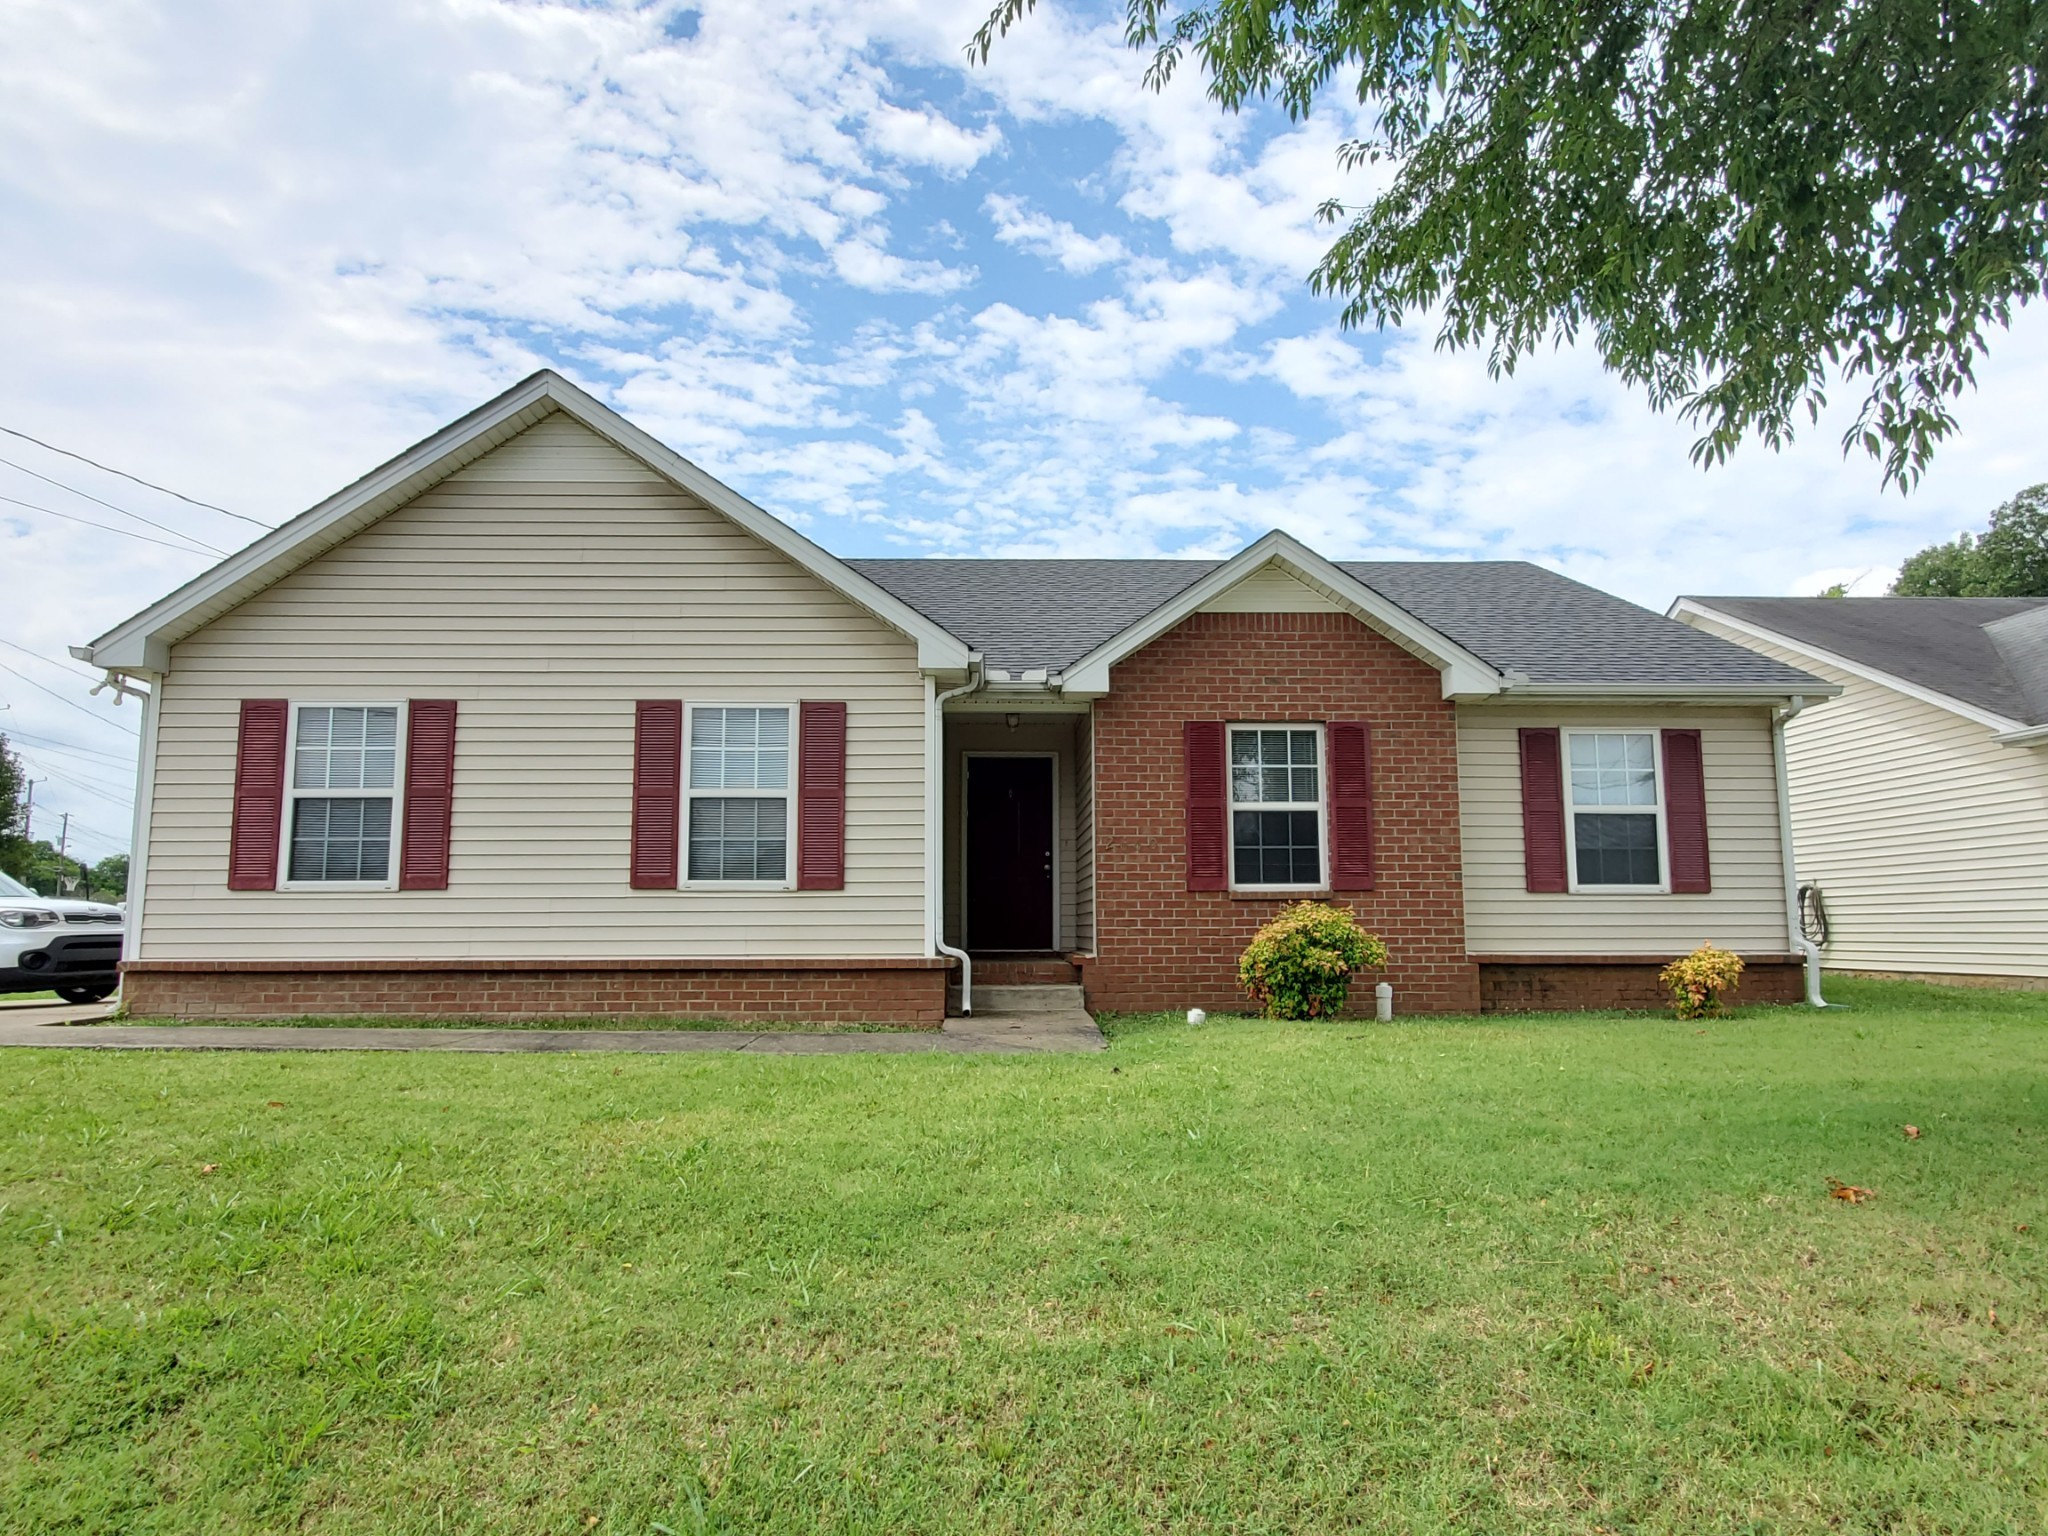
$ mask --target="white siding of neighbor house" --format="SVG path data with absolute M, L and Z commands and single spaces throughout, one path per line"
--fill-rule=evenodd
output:
M 564 414 L 551 416 L 176 646 L 162 687 L 146 892 L 146 959 L 539 958 L 543 959 L 916 956 L 923 953 L 923 690 L 914 643 Z M 225 884 L 239 705 L 246 698 L 368 703 L 442 697 L 460 701 L 448 890 L 231 892 Z M 847 887 L 841 892 L 628 889 L 634 702 L 646 698 L 739 703 L 848 702 Z
M 1844 694 L 1800 713 L 1787 726 L 1787 754 L 1799 878 L 1821 886 L 1832 927 L 1823 960 L 1830 968 L 2048 977 L 2048 749 L 1996 745 L 1990 727 L 1823 662 L 1696 617 L 1697 626 L 1839 684 Z
M 1784 954 L 1790 946 L 1768 711 L 1761 709 L 1541 705 L 1533 703 L 1460 706 L 1458 711 L 1460 784 L 1467 942 L 1470 952 L 1483 955 L 1675 955 L 1707 941 L 1738 952 Z M 1524 867 L 1518 730 L 1522 727 L 1700 729 L 1702 738 L 1712 891 L 1698 895 L 1529 893 Z

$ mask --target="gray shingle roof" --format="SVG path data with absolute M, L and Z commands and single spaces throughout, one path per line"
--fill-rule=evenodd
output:
M 1345 562 L 1342 569 L 1498 669 L 1522 671 L 1539 683 L 1667 686 L 1714 684 L 1793 690 L 1818 680 L 1749 650 L 1526 562 Z M 990 666 L 1015 673 L 1038 667 L 1062 670 L 1211 572 L 1221 562 L 1186 560 L 1095 560 L 855 559 L 845 562 L 982 653 Z
M 2048 724 L 2048 627 L 2024 617 L 2048 607 L 2048 598 L 1757 598 L 1695 597 L 1692 601 L 2025 724 Z

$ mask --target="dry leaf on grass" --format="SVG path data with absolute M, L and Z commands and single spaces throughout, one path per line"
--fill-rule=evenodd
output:
M 267 1107 L 274 1109 L 280 1109 L 285 1107 L 284 1101 L 267 1101 Z
M 1902 1127 L 1904 1137 L 1909 1140 L 1917 1140 L 1921 1138 L 1922 1132 L 1917 1125 L 1907 1124 Z
M 1865 1202 L 1873 1197 L 1873 1190 L 1845 1183 L 1830 1176 L 1826 1181 L 1830 1197 L 1852 1204 Z
M 219 1165 L 214 1163 L 208 1163 L 201 1165 L 199 1171 L 202 1176 L 206 1175 L 210 1175 L 217 1171 Z

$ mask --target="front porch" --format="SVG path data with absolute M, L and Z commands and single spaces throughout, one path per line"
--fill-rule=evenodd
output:
M 983 986 L 1075 985 L 1081 980 L 1076 959 L 1093 952 L 1095 926 L 1091 721 L 1086 706 L 1057 708 L 974 694 L 949 707 L 944 719 L 943 848 L 943 911 L 945 939 L 974 956 L 976 990 Z

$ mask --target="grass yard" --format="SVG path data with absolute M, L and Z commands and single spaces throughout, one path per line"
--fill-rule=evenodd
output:
M 2048 1526 L 2048 997 L 1838 982 L 1845 1012 L 1763 1011 L 1698 1028 L 1657 1018 L 1589 1015 L 1322 1026 L 1122 1019 L 1106 1054 L 1064 1057 L 453 1056 L 28 1053 L 0 1055 L 0 1531 L 686 1533 L 704 1531 L 2038 1532 Z M 1828 1198 L 1829 1177 L 1874 1191 L 1863 1204 Z

